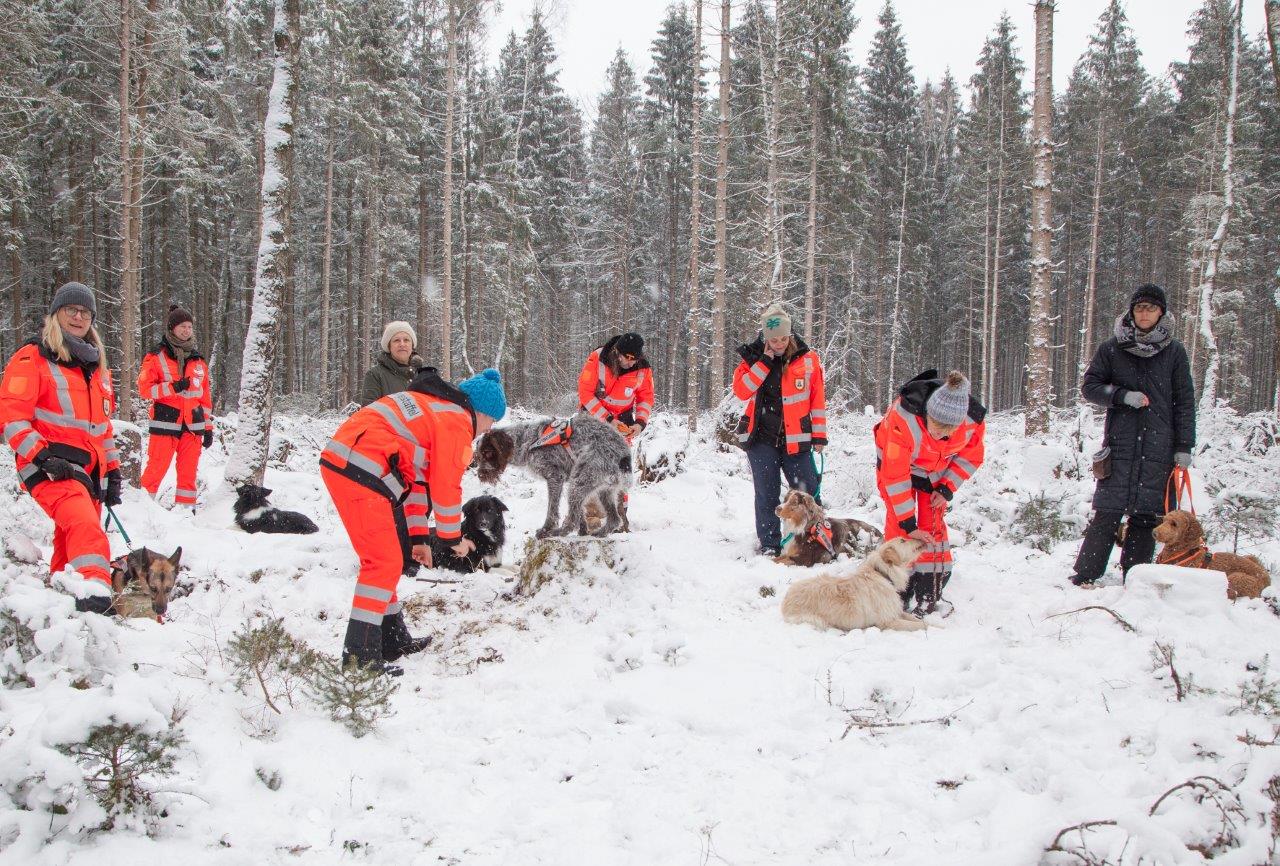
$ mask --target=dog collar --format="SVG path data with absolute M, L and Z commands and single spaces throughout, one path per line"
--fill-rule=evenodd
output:
M 1202 542 L 1198 546 L 1166 559 L 1162 556 L 1158 561 L 1162 564 L 1166 564 L 1178 566 L 1186 566 L 1199 558 L 1200 563 L 1191 567 L 1206 568 L 1213 558 L 1206 543 Z
M 827 550 L 829 554 L 835 555 L 832 533 L 830 521 L 825 519 L 819 523 L 814 523 L 809 529 L 807 533 L 808 538 L 818 543 Z

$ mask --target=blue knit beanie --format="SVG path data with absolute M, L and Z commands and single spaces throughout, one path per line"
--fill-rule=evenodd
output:
M 476 412 L 485 414 L 499 421 L 506 415 L 507 403 L 499 372 L 495 369 L 489 368 L 459 383 L 458 388 L 466 394 Z

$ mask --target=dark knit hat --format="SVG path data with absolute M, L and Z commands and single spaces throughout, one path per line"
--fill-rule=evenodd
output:
M 49 314 L 54 315 L 62 306 L 77 305 L 89 309 L 94 318 L 96 318 L 96 300 L 92 290 L 84 284 L 77 282 L 68 282 L 59 287 L 56 292 L 49 308 Z
M 620 354 L 625 354 L 634 356 L 638 358 L 642 355 L 644 344 L 643 338 L 639 334 L 632 332 L 628 332 L 620 335 L 617 339 L 615 346 L 616 351 Z
M 180 306 L 176 305 L 170 305 L 167 320 L 167 330 L 171 331 L 180 324 L 194 322 L 192 314 Z
M 1162 314 L 1167 312 L 1167 297 L 1164 289 L 1157 285 L 1149 283 L 1138 288 L 1131 297 L 1129 305 L 1129 312 L 1132 316 L 1133 308 L 1140 302 L 1149 302 L 1159 306 Z

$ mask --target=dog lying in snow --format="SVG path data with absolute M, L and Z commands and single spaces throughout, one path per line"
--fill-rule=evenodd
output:
M 585 413 L 579 413 L 566 421 L 544 418 L 533 422 L 492 429 L 482 437 L 476 450 L 477 475 L 486 484 L 495 483 L 509 465 L 522 466 L 544 479 L 548 493 L 547 514 L 543 525 L 536 533 L 539 538 L 566 535 L 576 530 L 580 534 L 587 534 L 584 505 L 591 498 L 597 498 L 605 513 L 605 524 L 590 534 L 600 536 L 628 528 L 618 506 L 632 482 L 631 452 L 624 438 L 612 427 Z M 568 504 L 563 521 L 559 521 L 560 498 L 567 486 Z
M 863 521 L 854 519 L 827 518 L 822 507 L 807 493 L 793 488 L 774 512 L 782 519 L 782 528 L 787 540 L 775 562 L 805 567 L 832 562 L 841 554 L 856 555 L 861 554 L 860 536 L 866 536 L 866 549 L 884 538 L 878 529 Z
M 433 565 L 460 573 L 472 573 L 476 571 L 488 571 L 501 566 L 506 527 L 504 513 L 509 509 L 497 497 L 487 495 L 470 498 L 463 506 L 462 538 L 471 540 L 476 547 L 465 556 L 457 556 L 450 547 L 458 542 L 444 542 L 432 535 Z
M 783 619 L 791 623 L 808 623 L 820 629 L 834 628 L 845 631 L 874 627 L 889 630 L 913 631 L 927 628 L 925 621 L 903 611 L 901 593 L 906 591 L 913 565 L 923 549 L 922 542 L 909 538 L 895 538 L 881 545 L 849 574 L 845 576 L 828 573 L 798 581 L 789 587 L 781 607 Z
M 235 523 L 243 530 L 249 533 L 310 534 L 318 532 L 318 527 L 306 516 L 296 512 L 280 510 L 270 506 L 267 497 L 271 494 L 271 490 L 257 485 L 245 484 L 237 488 L 238 497 L 234 505 Z
M 1164 545 L 1156 560 L 1157 564 L 1167 564 L 1221 571 L 1227 574 L 1227 594 L 1230 599 L 1241 597 L 1258 598 L 1271 582 L 1268 573 L 1256 557 L 1223 552 L 1216 553 L 1210 552 L 1205 541 L 1203 529 L 1196 516 L 1184 510 L 1175 510 L 1167 513 L 1161 523 L 1153 529 L 1153 536 Z

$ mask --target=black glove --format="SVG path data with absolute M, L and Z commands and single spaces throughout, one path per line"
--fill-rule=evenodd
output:
M 174 392 L 182 392 L 188 390 L 190 386 L 190 378 L 184 376 L 173 383 Z
M 737 349 L 738 353 L 748 365 L 752 365 L 757 362 L 763 357 L 762 350 L 758 349 L 754 344 L 743 344 Z
M 38 466 L 50 480 L 59 481 L 71 478 L 74 472 L 74 464 L 62 458 L 47 454 L 36 462 Z
M 202 448 L 206 449 L 210 448 L 213 443 L 213 431 L 210 429 L 206 429 L 203 434 Z
M 114 469 L 107 473 L 107 486 L 103 498 L 103 503 L 108 506 L 115 506 L 122 503 L 122 477 L 119 469 Z
M 114 615 L 116 612 L 113 607 L 113 601 L 110 596 L 100 595 L 94 595 L 75 600 L 75 609 L 80 612 L 90 612 L 105 615 Z

